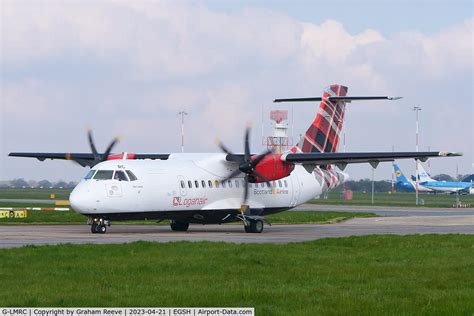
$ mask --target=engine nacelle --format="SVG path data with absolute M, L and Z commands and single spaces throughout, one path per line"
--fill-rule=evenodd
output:
M 281 154 L 274 155 L 270 154 L 257 164 L 255 171 L 260 174 L 264 176 L 269 180 L 276 180 L 284 178 L 288 176 L 294 169 L 294 164 L 285 162 L 281 160 Z M 250 181 L 255 183 L 266 182 L 263 179 L 256 177 L 255 181 Z

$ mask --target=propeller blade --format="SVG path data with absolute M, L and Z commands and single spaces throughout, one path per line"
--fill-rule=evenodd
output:
M 264 180 L 264 182 L 269 183 L 270 181 L 270 180 L 261 174 L 257 172 L 254 171 L 253 174 L 253 176 L 257 177 Z
M 247 187 L 249 186 L 248 175 L 245 175 L 244 180 L 245 183 L 244 188 L 244 192 L 243 203 L 241 204 L 245 205 L 247 204 L 249 188 Z
M 119 138 L 117 137 L 115 138 L 114 138 L 107 148 L 105 152 L 102 157 L 102 161 L 108 160 L 107 159 L 111 151 L 115 145 L 119 142 Z
M 272 150 L 267 150 L 265 153 L 261 154 L 258 156 L 257 157 L 257 158 L 252 161 L 252 164 L 254 167 L 267 156 L 270 154 L 274 153 L 273 152 Z
M 234 178 L 240 174 L 242 172 L 238 169 L 235 170 L 228 176 L 219 182 L 221 182 L 221 183 L 225 182 L 230 179 Z
M 98 160 L 99 159 L 99 155 L 95 146 L 92 135 L 92 130 L 89 129 L 87 135 L 88 133 L 88 139 L 90 147 L 94 157 L 94 159 Z
M 228 149 L 227 148 L 223 143 L 219 141 L 218 144 L 219 148 L 225 153 L 229 155 L 233 155 L 233 153 Z
M 245 132 L 244 145 L 245 143 L 244 152 L 245 156 L 245 160 L 247 163 L 250 159 L 250 152 L 249 141 L 250 127 L 247 127 Z

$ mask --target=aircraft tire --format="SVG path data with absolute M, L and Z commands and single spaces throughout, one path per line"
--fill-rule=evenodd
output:
M 94 223 L 92 223 L 91 226 L 91 233 L 95 234 L 98 233 L 98 225 Z
M 189 227 L 189 223 L 176 221 L 175 220 L 171 220 L 170 222 L 170 226 L 173 231 L 187 231 Z
M 264 224 L 262 220 L 258 219 L 254 220 L 252 220 L 250 221 L 250 225 L 246 226 L 244 226 L 245 228 L 245 232 L 250 233 L 262 233 L 264 226 Z
M 98 233 L 103 234 L 105 234 L 107 230 L 107 229 L 106 225 L 96 225 L 98 226 L 97 229 Z

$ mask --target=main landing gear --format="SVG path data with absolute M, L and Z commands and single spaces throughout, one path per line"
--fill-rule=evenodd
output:
M 170 221 L 170 226 L 173 231 L 180 231 L 184 232 L 188 230 L 189 226 L 189 223 L 185 222 L 181 222 L 173 220 Z
M 238 219 L 242 220 L 242 221 L 244 225 L 244 229 L 246 233 L 262 233 L 264 226 L 264 221 L 262 217 L 258 216 L 254 216 L 246 215 L 246 213 L 249 213 L 249 206 L 247 205 L 242 205 L 240 210 L 241 212 L 237 216 Z M 269 224 L 271 223 L 266 222 Z
M 105 234 L 107 230 L 107 226 L 110 226 L 110 222 L 105 220 L 101 218 L 95 218 L 91 220 L 91 232 L 94 234 L 98 233 L 99 234 Z
M 258 218 L 255 218 L 247 217 L 246 221 L 248 222 L 246 223 L 244 223 L 244 228 L 246 233 L 262 233 L 264 226 L 263 220 Z

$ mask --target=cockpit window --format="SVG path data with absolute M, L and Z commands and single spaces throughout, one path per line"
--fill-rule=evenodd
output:
M 130 179 L 130 181 L 136 181 L 137 179 L 137 178 L 133 173 L 132 171 L 128 170 L 126 170 L 126 172 L 128 176 Z
M 94 169 L 90 170 L 84 178 L 86 180 L 87 180 L 91 179 L 96 171 L 97 170 L 92 170 Z
M 128 181 L 128 179 L 124 171 L 118 170 L 116 170 L 114 175 L 114 179 L 120 181 Z
M 115 171 L 111 170 L 98 170 L 93 179 L 98 180 L 107 180 L 112 179 L 113 173 Z

